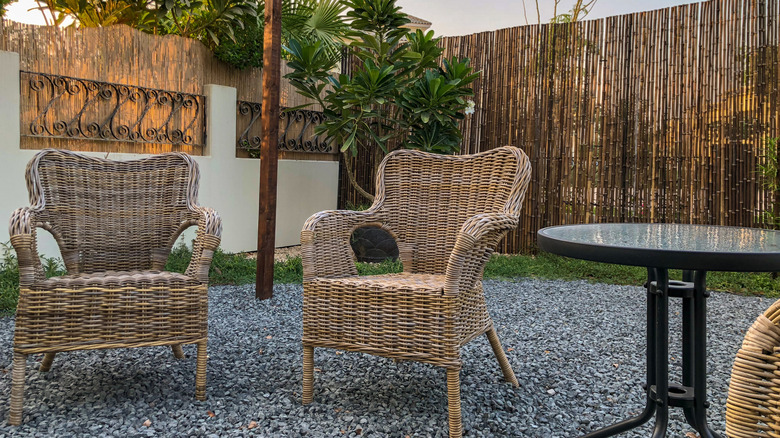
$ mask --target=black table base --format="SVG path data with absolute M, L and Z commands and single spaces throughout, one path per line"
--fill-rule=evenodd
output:
M 646 406 L 640 415 L 585 435 L 589 438 L 609 437 L 641 426 L 655 416 L 655 425 L 652 438 L 666 437 L 670 407 L 682 408 L 688 423 L 704 438 L 719 438 L 718 434 L 712 431 L 707 424 L 706 410 L 709 405 L 706 400 L 706 300 L 709 295 L 706 291 L 706 271 L 684 271 L 683 281 L 670 281 L 667 269 L 648 268 L 647 289 L 647 359 Z M 682 385 L 669 384 L 668 319 L 669 297 L 682 298 Z

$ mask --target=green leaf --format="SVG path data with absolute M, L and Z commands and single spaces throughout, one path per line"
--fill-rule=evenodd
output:
M 346 150 L 354 148 L 356 150 L 355 146 L 355 142 L 357 133 L 357 129 L 354 129 L 347 138 L 341 148 L 341 152 L 345 152 Z

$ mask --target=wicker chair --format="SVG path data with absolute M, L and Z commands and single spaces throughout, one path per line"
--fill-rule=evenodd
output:
M 732 370 L 726 409 L 726 433 L 729 438 L 780 437 L 780 363 L 780 300 L 771 305 L 763 315 L 759 316 L 748 331 L 737 354 Z
M 449 408 L 450 437 L 462 437 L 459 372 L 461 367 L 460 347 L 485 332 L 506 380 L 517 386 L 517 381 L 500 344 L 486 307 L 481 280 L 484 266 L 501 238 L 518 225 L 520 211 L 530 177 L 530 164 L 525 154 L 515 147 L 502 147 L 472 156 L 445 156 L 407 150 L 396 151 L 388 155 L 379 167 L 376 198 L 371 208 L 365 211 L 326 211 L 315 214 L 305 223 L 301 236 L 304 274 L 303 333 L 303 403 L 311 403 L 313 394 L 313 351 L 316 346 L 366 353 L 401 360 L 414 360 L 446 368 Z M 404 273 L 373 276 L 358 276 L 349 242 L 352 231 L 366 225 L 380 226 L 396 238 Z
M 20 276 L 20 293 L 15 323 L 13 369 L 9 421 L 13 425 L 21 424 L 22 416 L 26 355 L 44 352 L 41 371 L 49 370 L 56 353 L 77 350 L 170 345 L 176 358 L 184 358 L 181 344 L 197 344 L 196 399 L 205 400 L 207 325 L 207 284 L 212 255 L 220 242 L 221 220 L 215 211 L 197 205 L 199 171 L 196 163 L 186 154 L 170 153 L 133 161 L 118 162 L 55 150 L 42 150 L 29 162 L 26 174 L 31 207 L 16 209 L 10 220 L 10 239 L 18 257 Z M 68 275 L 46 279 L 37 252 L 36 227 L 49 231 L 57 241 Z M 182 231 L 194 225 L 198 228 L 191 261 L 185 275 L 163 271 L 172 246 Z

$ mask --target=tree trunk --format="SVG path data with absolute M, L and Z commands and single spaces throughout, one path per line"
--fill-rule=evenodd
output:
M 342 155 L 344 159 L 344 168 L 346 169 L 349 181 L 353 188 L 358 191 L 358 193 L 367 198 L 370 202 L 374 202 L 374 196 L 369 193 L 358 184 L 349 159 L 348 152 L 343 152 Z

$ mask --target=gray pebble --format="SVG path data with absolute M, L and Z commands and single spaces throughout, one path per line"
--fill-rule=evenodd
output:
M 273 300 L 255 301 L 253 286 L 222 286 L 210 288 L 207 401 L 201 402 L 194 399 L 195 346 L 184 346 L 187 359 L 175 360 L 169 348 L 157 347 L 60 353 L 48 373 L 39 373 L 40 355 L 28 357 L 23 426 L 6 426 L 11 371 L 13 318 L 0 318 L 0 378 L 0 436 L 167 436 L 382 437 L 386 436 L 447 437 L 447 401 L 444 369 L 414 362 L 399 362 L 357 353 L 336 354 L 336 350 L 316 349 L 314 403 L 305 406 L 300 403 L 302 363 L 301 331 L 302 289 L 301 285 L 275 285 Z M 645 291 L 641 288 L 576 282 L 525 280 L 485 282 L 486 299 L 501 341 L 521 385 L 517 389 L 505 383 L 486 338 L 482 336 L 462 349 L 461 387 L 464 428 L 468 437 L 575 437 L 641 412 L 644 396 L 641 389 L 645 367 Z M 744 334 L 755 318 L 775 300 L 714 292 L 708 302 L 708 368 L 711 428 L 722 434 L 725 428 L 724 415 L 730 369 Z M 679 380 L 679 300 L 670 299 L 670 352 L 675 359 L 671 374 Z M 668 436 L 683 436 L 691 430 L 678 409 L 672 409 Z M 651 423 L 625 436 L 650 436 Z M 142 426 L 148 417 L 152 427 Z

